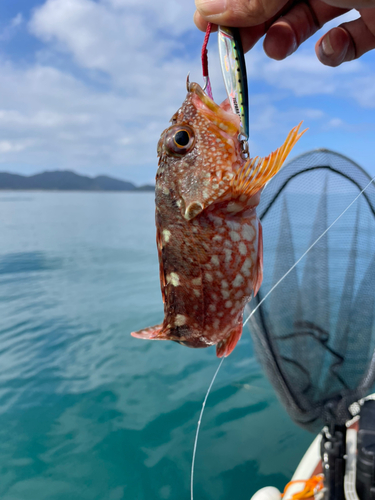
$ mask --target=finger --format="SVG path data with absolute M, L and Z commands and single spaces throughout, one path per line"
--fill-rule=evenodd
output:
M 208 21 L 203 18 L 198 11 L 195 11 L 193 18 L 194 22 L 198 29 L 199 29 L 204 32 L 206 31 L 207 27 Z M 217 29 L 217 25 L 213 24 L 211 30 L 212 31 L 216 31 Z
M 240 28 L 240 34 L 243 48 L 244 52 L 246 52 L 253 48 L 253 47 L 266 32 L 268 26 L 264 23 L 257 26 L 246 28 Z
M 195 0 L 197 9 L 202 18 L 207 21 L 222 25 L 240 27 L 253 26 L 258 25 L 267 21 L 284 8 L 289 0 L 199 0 Z
M 260 25 L 248 28 L 240 28 L 240 34 L 244 52 L 246 52 L 252 48 L 257 42 L 265 33 L 268 26 L 265 22 Z M 202 17 L 197 10 L 194 14 L 194 23 L 196 24 L 197 28 L 204 32 L 206 31 L 208 22 Z M 211 30 L 212 32 L 217 31 L 217 25 L 213 23 Z
M 347 9 L 344 9 L 330 6 L 319 0 L 312 0 L 309 2 L 301 2 L 296 5 L 288 12 L 272 24 L 268 31 L 264 41 L 264 49 L 267 55 L 272 58 L 278 60 L 283 59 L 293 53 L 303 42 L 314 34 L 327 22 L 347 12 Z
M 320 39 L 316 45 L 316 53 L 320 61 L 324 64 L 330 66 L 335 67 L 343 63 L 360 57 L 365 53 L 371 50 L 375 49 L 375 20 L 373 30 L 368 27 L 372 24 L 366 24 L 363 17 L 348 23 L 344 23 L 338 27 L 331 30 Z M 363 10 L 360 14 L 366 15 Z
M 329 4 L 333 6 L 338 6 L 350 9 L 354 8 L 357 9 L 373 7 L 375 7 L 375 0 L 325 0 L 327 4 Z

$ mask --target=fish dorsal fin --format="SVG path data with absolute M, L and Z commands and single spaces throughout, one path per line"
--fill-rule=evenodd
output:
M 268 156 L 264 158 L 260 158 L 256 157 L 247 161 L 237 172 L 232 181 L 232 190 L 234 194 L 239 196 L 243 194 L 251 197 L 264 187 L 267 182 L 280 170 L 284 162 L 292 149 L 301 136 L 305 133 L 307 129 L 299 133 L 302 122 L 292 129 L 289 133 L 283 145 Z

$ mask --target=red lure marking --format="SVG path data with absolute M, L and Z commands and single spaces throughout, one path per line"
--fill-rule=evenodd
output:
M 208 23 L 204 40 L 202 48 L 201 58 L 202 60 L 202 70 L 203 76 L 207 83 L 206 86 L 207 93 L 210 98 L 213 99 L 211 86 L 209 77 L 208 68 L 208 54 L 207 47 L 212 27 L 212 23 Z

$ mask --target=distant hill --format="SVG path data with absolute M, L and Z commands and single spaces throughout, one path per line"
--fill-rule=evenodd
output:
M 26 176 L 4 172 L 0 172 L 0 190 L 71 190 L 94 191 L 154 191 L 155 187 L 151 185 L 146 185 L 138 187 L 130 182 L 117 179 L 108 176 L 102 175 L 93 178 L 77 174 L 71 171 L 50 171 L 30 176 Z

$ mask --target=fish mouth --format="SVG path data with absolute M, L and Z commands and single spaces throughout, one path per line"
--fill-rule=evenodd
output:
M 224 132 L 231 136 L 238 136 L 241 131 L 241 126 L 240 117 L 233 112 L 230 107 L 226 99 L 221 105 L 216 104 L 202 89 L 199 84 L 193 82 L 188 84 L 188 90 L 192 95 L 192 102 L 195 107 L 199 111 L 220 128 Z

